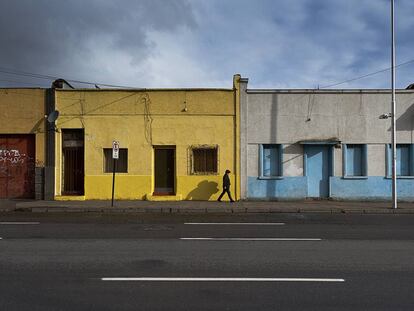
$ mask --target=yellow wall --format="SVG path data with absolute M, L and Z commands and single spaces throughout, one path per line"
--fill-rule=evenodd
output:
M 222 175 L 227 168 L 235 172 L 235 106 L 233 89 L 218 89 L 200 90 L 187 90 L 56 90 L 56 109 L 61 112 L 57 122 L 58 129 L 73 128 L 84 128 L 85 134 L 85 199 L 107 199 L 111 197 L 112 173 L 103 173 L 103 148 L 112 148 L 112 140 L 119 140 L 121 148 L 128 148 L 128 173 L 117 173 L 115 196 L 119 199 L 143 199 L 152 193 L 154 187 L 153 146 L 176 146 L 176 194 L 187 200 L 216 200 L 221 191 Z M 215 175 L 191 175 L 190 146 L 203 144 L 219 146 L 219 173 Z M 56 134 L 56 195 L 61 195 L 61 131 Z M 232 175 L 232 192 L 234 193 L 234 175 Z
M 44 89 L 0 89 L 0 134 L 36 134 L 36 167 L 44 167 L 45 157 L 45 91 Z

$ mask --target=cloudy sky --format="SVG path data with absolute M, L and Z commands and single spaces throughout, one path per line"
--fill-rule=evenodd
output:
M 1 0 L 0 5 L 0 87 L 21 86 L 49 86 L 53 76 L 65 79 L 137 87 L 231 87 L 233 74 L 238 73 L 249 78 L 249 88 L 320 88 L 389 68 L 390 64 L 390 0 Z M 396 20 L 397 64 L 413 60 L 414 0 L 396 0 Z M 339 85 L 334 88 L 389 88 L 391 74 L 388 71 Z M 397 87 L 403 88 L 414 82 L 414 61 L 397 68 Z M 48 79 L 33 78 L 30 74 L 52 76 Z

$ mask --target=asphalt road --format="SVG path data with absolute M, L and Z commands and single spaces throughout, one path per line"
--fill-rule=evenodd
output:
M 414 306 L 414 215 L 287 214 L 255 215 L 134 215 L 66 214 L 62 215 L 16 213 L 0 215 L 0 310 L 412 310 Z M 128 278 L 125 280 L 103 280 L 103 278 Z M 142 280 L 143 277 L 163 279 Z M 244 224 L 217 224 L 235 222 Z

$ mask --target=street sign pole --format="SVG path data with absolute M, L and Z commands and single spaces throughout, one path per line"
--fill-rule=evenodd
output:
M 116 160 L 114 157 L 113 162 L 113 172 L 112 189 L 112 196 L 111 207 L 115 206 L 114 205 L 114 196 L 115 182 L 115 178 L 116 164 Z
M 113 166 L 113 170 L 112 189 L 112 194 L 111 207 L 115 206 L 114 205 L 114 199 L 115 181 L 116 164 L 119 157 L 119 142 L 117 141 L 113 141 L 112 150 Z

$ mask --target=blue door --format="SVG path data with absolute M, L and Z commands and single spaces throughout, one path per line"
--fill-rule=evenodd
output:
M 331 174 L 331 165 L 332 167 L 331 153 L 332 147 L 325 145 L 305 145 L 306 167 L 306 174 L 308 181 L 308 197 L 314 197 L 325 198 L 329 196 L 329 177 Z

